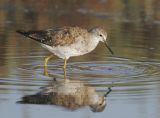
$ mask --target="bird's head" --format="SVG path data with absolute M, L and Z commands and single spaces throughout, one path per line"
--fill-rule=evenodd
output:
M 94 112 L 101 112 L 105 109 L 106 105 L 106 97 L 101 96 L 100 98 L 99 96 L 99 99 L 97 103 L 92 105 L 90 105 L 91 110 Z
M 104 42 L 105 45 L 111 53 L 112 55 L 113 53 L 113 52 L 109 46 L 107 40 L 107 32 L 101 28 L 97 27 L 96 28 L 92 28 L 92 29 L 88 31 L 92 33 L 95 35 L 96 35 L 97 39 L 100 41 Z

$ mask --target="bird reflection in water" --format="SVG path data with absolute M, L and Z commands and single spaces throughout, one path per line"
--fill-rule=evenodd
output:
M 62 106 L 70 110 L 75 110 L 86 106 L 90 106 L 91 110 L 94 112 L 101 112 L 105 109 L 106 105 L 106 99 L 107 95 L 111 92 L 111 88 L 108 88 L 108 91 L 103 95 L 98 95 L 95 89 L 96 88 L 91 86 L 87 83 L 79 80 L 67 80 L 65 81 L 54 79 L 46 86 L 44 88 L 43 86 L 41 91 L 33 95 L 29 95 L 22 97 L 22 101 L 18 101 L 18 103 L 27 104 L 49 104 L 53 105 Z

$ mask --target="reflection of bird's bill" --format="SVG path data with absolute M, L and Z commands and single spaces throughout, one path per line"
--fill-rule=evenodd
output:
M 107 92 L 105 93 L 107 94 L 104 94 L 105 99 L 106 98 L 108 94 L 112 91 L 111 87 L 109 87 Z
M 111 53 L 113 55 L 114 54 L 112 50 L 109 46 L 105 40 L 105 45 Z

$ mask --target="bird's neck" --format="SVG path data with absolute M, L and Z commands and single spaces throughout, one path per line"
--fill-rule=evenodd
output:
M 98 37 L 93 36 L 92 39 L 92 41 L 91 39 L 89 43 L 90 47 L 90 48 L 95 49 L 97 46 L 100 40 L 99 41 Z

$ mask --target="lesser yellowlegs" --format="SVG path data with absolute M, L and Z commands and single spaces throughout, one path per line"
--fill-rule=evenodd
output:
M 100 41 L 104 42 L 106 46 L 113 55 L 113 52 L 110 47 L 109 48 L 106 38 L 107 40 L 107 33 L 102 29 L 97 27 L 89 30 L 78 27 L 57 27 L 59 28 L 54 28 L 46 30 L 40 30 L 36 31 L 32 30 L 28 31 L 21 30 L 17 30 L 17 33 L 19 33 L 38 42 L 45 48 L 59 57 L 63 59 L 64 59 L 64 64 L 63 68 L 64 72 L 64 79 L 66 79 L 66 67 L 67 61 L 70 57 L 75 56 L 83 55 L 90 52 L 95 49 L 98 44 Z M 49 55 L 51 56 L 46 57 L 44 63 L 44 74 L 47 75 L 48 75 L 47 66 L 48 60 L 53 57 L 53 55 Z

